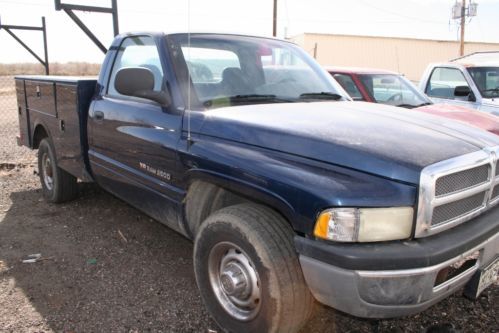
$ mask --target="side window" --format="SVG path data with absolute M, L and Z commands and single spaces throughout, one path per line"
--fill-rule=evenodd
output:
M 333 76 L 336 81 L 341 85 L 354 100 L 359 101 L 363 101 L 364 99 L 357 86 L 350 75 L 344 74 L 334 74 Z
M 108 89 L 108 94 L 112 96 L 122 96 L 115 90 L 115 80 L 116 74 L 121 68 L 130 67 L 142 67 L 150 69 L 154 75 L 154 91 L 161 91 L 163 86 L 163 73 L 156 45 L 154 41 L 151 37 L 143 36 L 138 37 L 129 37 L 124 40 L 121 45 L 114 62 L 110 78 Z
M 425 91 L 428 96 L 449 99 L 457 99 L 454 95 L 454 90 L 456 86 L 469 86 L 464 76 L 459 69 L 452 68 L 438 67 L 433 70 L 430 79 Z

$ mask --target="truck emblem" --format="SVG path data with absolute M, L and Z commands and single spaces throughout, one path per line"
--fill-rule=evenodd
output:
M 169 181 L 171 180 L 171 174 L 166 172 L 166 171 L 155 168 L 148 165 L 142 162 L 139 162 L 140 169 L 144 170 L 161 178 L 165 179 Z

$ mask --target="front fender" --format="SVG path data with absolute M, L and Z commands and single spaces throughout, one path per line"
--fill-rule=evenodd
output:
M 296 213 L 292 205 L 283 198 L 266 188 L 250 182 L 246 181 L 224 174 L 210 170 L 196 168 L 188 171 L 186 175 L 186 182 L 189 184 L 199 180 L 207 182 L 224 188 L 236 194 L 264 204 L 273 208 L 278 211 L 290 221 L 293 223 L 296 217 Z
M 185 183 L 190 182 L 197 177 L 202 177 L 238 194 L 275 208 L 291 222 L 295 231 L 307 234 L 313 233 L 314 223 L 319 212 L 330 207 L 374 207 L 415 206 L 417 191 L 416 185 L 400 183 L 396 181 L 333 165 L 258 147 L 210 138 L 194 141 L 186 151 L 180 153 L 180 162 L 187 169 Z

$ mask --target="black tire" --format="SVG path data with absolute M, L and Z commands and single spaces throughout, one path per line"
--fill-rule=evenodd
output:
M 44 138 L 40 143 L 38 151 L 38 162 L 39 174 L 42 187 L 42 192 L 44 197 L 48 202 L 55 203 L 62 203 L 76 198 L 78 194 L 77 178 L 57 166 L 57 162 L 54 148 L 49 138 Z
M 264 206 L 246 203 L 224 208 L 214 213 L 203 222 L 195 239 L 194 254 L 194 265 L 196 280 L 202 297 L 211 315 L 221 328 L 229 332 L 297 332 L 307 321 L 312 311 L 313 298 L 305 282 L 293 243 L 294 232 L 284 219 L 274 211 Z M 225 249 L 219 247 L 236 245 L 235 255 L 247 257 L 259 280 L 257 284 L 260 298 L 255 299 L 256 308 L 248 311 L 254 314 L 248 318 L 242 319 L 230 314 L 219 295 L 227 295 L 226 288 L 222 278 L 214 278 L 213 270 L 222 271 L 223 263 L 232 250 L 227 250 L 219 262 L 211 257 L 217 258 L 217 253 L 224 253 Z M 237 276 L 248 276 L 252 274 L 240 274 Z

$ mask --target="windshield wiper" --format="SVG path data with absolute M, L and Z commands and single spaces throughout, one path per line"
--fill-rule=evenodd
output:
M 418 105 L 415 107 L 420 107 L 434 104 L 431 102 L 425 102 L 423 103 Z
M 245 94 L 241 95 L 237 95 L 228 97 L 229 99 L 234 100 L 262 100 L 260 99 L 267 100 L 286 101 L 290 101 L 290 100 L 278 97 L 276 95 L 270 94 Z
M 282 103 L 293 102 L 292 100 L 278 97 L 272 94 L 243 94 L 231 96 L 221 97 L 206 101 L 202 104 L 206 107 L 210 107 L 214 105 L 227 104 L 233 104 L 253 102 L 267 102 Z
M 408 108 L 410 109 L 421 106 L 426 105 L 426 104 L 417 105 L 416 107 L 416 105 L 408 104 L 399 104 L 394 106 L 399 107 Z
M 499 87 L 495 88 L 482 90 L 484 91 L 482 92 L 499 92 Z
M 335 93 L 327 92 L 319 92 L 317 93 L 314 92 L 310 93 L 304 93 L 300 95 L 300 99 L 318 99 L 335 100 L 339 100 L 343 98 L 344 97 L 340 95 Z
M 417 105 L 410 104 L 406 104 L 406 103 L 395 105 L 398 107 L 402 107 L 411 109 L 413 108 L 425 106 L 434 104 L 430 102 L 425 102 Z

